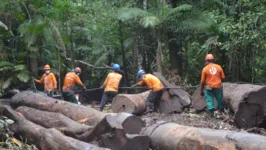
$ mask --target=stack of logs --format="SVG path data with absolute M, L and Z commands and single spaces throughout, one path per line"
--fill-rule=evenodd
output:
M 215 150 L 220 149 L 235 150 L 240 149 L 255 150 L 264 150 L 266 146 L 266 137 L 245 132 L 240 132 L 224 130 L 217 130 L 191 127 L 179 125 L 175 123 L 165 122 L 156 122 L 147 120 L 143 121 L 138 117 L 128 113 L 112 113 L 106 114 L 91 108 L 54 99 L 35 93 L 26 91 L 16 94 L 10 102 L 11 107 L 0 104 L 0 114 L 6 116 L 15 122 L 9 127 L 16 137 L 21 137 L 27 140 L 28 143 L 36 145 L 39 149 L 46 150 L 50 149 L 57 150 L 61 149 L 68 150 L 77 150 L 84 149 L 101 150 L 105 149 L 120 150 L 146 150 L 150 148 L 158 150 L 177 150 L 206 149 Z M 254 104 L 265 107 L 265 103 L 258 103 L 263 97 L 264 87 L 254 87 L 254 90 L 244 93 L 248 93 L 241 96 L 232 96 L 225 94 L 225 99 L 228 103 L 237 108 L 236 115 L 242 109 L 253 108 L 247 104 Z M 232 95 L 237 89 L 237 85 L 224 85 L 224 92 L 230 91 Z M 233 103 L 229 98 L 236 99 L 240 97 L 241 103 L 237 104 Z M 264 107 L 260 110 L 265 110 Z M 130 111 L 135 111 L 135 108 Z

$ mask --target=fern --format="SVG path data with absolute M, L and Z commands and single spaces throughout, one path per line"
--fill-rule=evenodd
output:
M 120 20 L 128 20 L 135 19 L 143 17 L 150 16 L 151 14 L 139 8 L 122 8 L 118 10 L 117 17 Z
M 142 18 L 140 21 L 140 22 L 144 28 L 150 27 L 154 27 L 160 24 L 162 22 L 155 16 L 149 16 Z
M 3 82 L 2 89 L 6 89 L 10 86 L 12 82 L 11 82 L 13 78 L 14 77 L 12 77 L 8 78 L 4 83 Z
M 25 68 L 25 65 L 18 65 L 14 66 L 15 71 L 20 71 L 25 70 L 26 66 Z
M 17 77 L 20 81 L 25 82 L 25 83 L 29 81 L 30 77 L 28 72 L 26 71 L 22 71 L 18 73 Z
M 181 5 L 177 7 L 170 10 L 169 15 L 176 13 L 188 11 L 190 11 L 194 8 L 193 7 L 192 5 L 184 4 L 182 5 Z

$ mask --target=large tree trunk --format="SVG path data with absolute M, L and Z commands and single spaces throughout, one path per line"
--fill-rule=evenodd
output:
M 160 38 L 158 38 L 157 41 L 158 47 L 157 45 L 156 56 L 157 72 L 163 73 L 162 72 L 162 44 Z
M 112 111 L 116 113 L 123 112 L 132 113 L 130 114 L 140 115 L 145 112 L 146 108 L 146 101 L 148 94 L 149 96 L 150 91 L 148 91 L 138 94 L 120 94 L 115 97 L 112 102 Z M 182 112 L 181 103 L 180 105 L 179 99 L 175 96 L 170 99 L 169 100 L 168 92 L 164 92 L 164 93 L 160 102 L 159 112 L 162 113 L 167 114 L 173 112 Z
M 22 106 L 19 106 L 16 110 L 21 113 L 29 120 L 37 124 L 47 128 L 55 128 L 61 132 L 66 135 L 82 141 L 87 142 L 100 141 L 101 146 L 111 148 L 117 149 L 121 149 L 125 148 L 129 150 L 136 150 L 129 147 L 132 145 L 138 145 L 134 148 L 145 150 L 148 146 L 149 140 L 148 136 L 144 136 L 138 135 L 140 133 L 141 129 L 144 125 L 141 119 L 133 115 L 124 113 L 116 114 L 109 114 L 93 127 L 94 128 L 84 125 L 80 124 L 68 118 L 61 114 L 57 113 L 48 112 L 37 110 L 36 109 Z M 129 134 L 134 134 L 135 136 L 131 137 L 133 136 Z M 108 136 L 102 136 L 104 135 L 110 135 Z M 141 141 L 142 145 L 139 144 Z
M 112 110 L 114 113 L 125 112 L 133 114 L 141 114 L 145 111 L 146 107 L 145 102 L 146 97 L 149 95 L 150 91 L 148 91 L 138 94 L 119 94 L 113 99 L 112 104 Z
M 161 122 L 148 127 L 143 130 L 143 135 L 149 135 L 151 139 L 152 143 L 152 148 L 159 150 L 193 150 L 191 149 L 200 150 L 206 150 L 204 149 L 213 150 L 221 149 L 225 150 L 252 149 L 260 150 L 264 150 L 266 146 L 266 137 L 264 136 L 249 133 L 245 132 L 236 132 L 225 130 L 216 130 L 204 128 L 197 128 L 179 125 L 174 123 Z
M 53 112 L 62 114 L 68 117 L 73 120 L 77 121 L 85 119 L 88 121 L 86 123 L 90 125 L 94 125 L 102 119 L 104 118 L 105 114 L 95 109 L 80 105 L 54 99 L 47 96 L 44 96 L 30 91 L 27 91 L 16 94 L 12 99 L 10 105 L 15 108 L 19 106 L 26 106 L 34 108 L 45 111 Z
M 92 129 L 92 127 L 78 123 L 61 114 L 52 112 L 43 111 L 28 107 L 22 106 L 21 106 L 17 108 L 16 111 L 22 114 L 25 118 L 34 123 L 42 126 L 46 128 L 54 128 L 60 131 L 66 135 L 71 137 L 75 138 L 79 135 L 82 134 L 87 131 Z
M 65 136 L 54 128 L 48 129 L 44 128 L 29 121 L 23 117 L 18 115 L 18 114 L 9 107 L 7 106 L 0 105 L 0 111 L 1 115 L 6 116 L 14 121 L 14 122 L 11 126 L 10 124 L 10 129 L 11 131 L 27 140 L 28 143 L 36 145 L 39 149 L 44 150 L 90 150 L 88 149 L 95 150 L 102 150 L 106 148 L 100 148 L 92 145 L 88 143 L 82 142 L 72 138 Z
M 167 89 L 164 92 L 162 98 L 159 109 L 160 113 L 169 114 L 167 113 L 176 112 L 183 112 L 182 107 L 187 107 L 191 104 L 190 95 L 181 88 L 171 84 L 160 74 L 162 73 L 154 72 L 154 75 L 157 76 Z M 114 98 L 113 102 L 112 103 L 112 110 L 117 113 L 120 112 L 126 112 L 134 114 L 141 114 L 145 111 L 146 107 L 146 99 L 149 93 L 150 92 L 143 92 L 145 93 L 137 94 L 120 94 Z
M 223 83 L 223 87 L 224 103 L 235 113 L 234 116 L 234 121 L 235 123 L 238 128 L 242 128 L 261 127 L 266 128 L 266 100 L 265 95 L 266 89 L 264 86 L 248 84 Z M 203 109 L 207 106 L 206 105 L 205 101 L 200 95 L 199 89 L 197 89 L 193 95 L 193 107 L 199 110 Z
M 188 107 L 191 103 L 191 96 L 179 86 L 174 86 L 176 85 L 171 84 L 163 77 L 161 73 L 155 72 L 153 74 L 160 79 L 160 80 L 166 88 L 170 88 L 166 90 L 169 92 L 170 96 L 175 97 L 175 96 L 179 98 L 180 104 L 181 102 L 182 107 Z M 171 100 L 171 97 L 170 98 Z

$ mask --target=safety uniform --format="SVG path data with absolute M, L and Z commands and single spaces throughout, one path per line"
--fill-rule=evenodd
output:
M 148 96 L 146 100 L 146 104 L 148 107 L 152 105 L 152 102 L 154 106 L 154 110 L 157 111 L 159 108 L 160 102 L 162 95 L 164 86 L 163 85 L 159 79 L 155 76 L 151 74 L 145 74 L 144 79 L 141 80 L 143 81 L 138 82 L 138 85 L 142 85 L 146 84 L 148 88 L 152 90 L 152 91 Z
M 70 73 L 67 73 L 64 80 L 63 91 L 62 95 L 64 99 L 64 100 L 69 101 L 73 103 L 79 104 L 78 103 L 78 101 L 74 93 L 75 84 L 79 84 L 79 85 L 84 87 L 83 83 L 82 82 L 77 74 L 73 72 L 68 72 Z
M 113 73 L 109 73 L 103 85 L 105 87 L 103 95 L 101 101 L 100 107 L 100 111 L 102 111 L 106 104 L 107 104 L 108 100 L 112 101 L 112 99 L 116 96 L 118 92 L 118 88 L 121 80 L 122 79 L 122 75 L 116 72 L 111 72 Z
M 214 109 L 214 105 L 213 98 L 214 96 L 216 99 L 218 104 L 218 108 L 221 109 L 223 108 L 222 99 L 223 101 L 223 95 L 222 82 L 225 78 L 224 72 L 220 65 L 212 63 L 210 63 L 204 67 L 202 71 L 201 80 L 201 85 L 204 85 L 205 83 L 205 98 L 208 110 L 212 110 Z
M 53 73 L 49 73 L 49 74 L 44 73 L 41 79 L 39 80 L 35 79 L 35 82 L 42 84 L 44 84 L 44 92 L 47 93 L 51 91 L 56 89 L 57 87 L 57 82 L 54 74 Z

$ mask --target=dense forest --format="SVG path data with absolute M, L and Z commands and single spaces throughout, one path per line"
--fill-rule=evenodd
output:
M 199 83 L 201 70 L 204 66 L 204 58 L 207 53 L 211 53 L 216 57 L 215 61 L 223 67 L 226 77 L 226 81 L 235 82 L 266 83 L 266 41 L 265 37 L 266 31 L 266 3 L 261 0 L 51 0 L 1 0 L 0 9 L 0 97 L 4 95 L 7 89 L 11 88 L 28 89 L 31 84 L 31 76 L 41 78 L 44 64 L 50 64 L 61 86 L 66 72 L 77 66 L 82 67 L 81 79 L 88 88 L 99 87 L 102 83 L 110 66 L 114 63 L 121 64 L 124 76 L 124 84 L 128 86 L 136 82 L 137 78 L 137 69 L 142 68 L 149 72 L 157 71 L 166 76 L 174 75 L 180 77 L 179 84 L 195 85 Z

